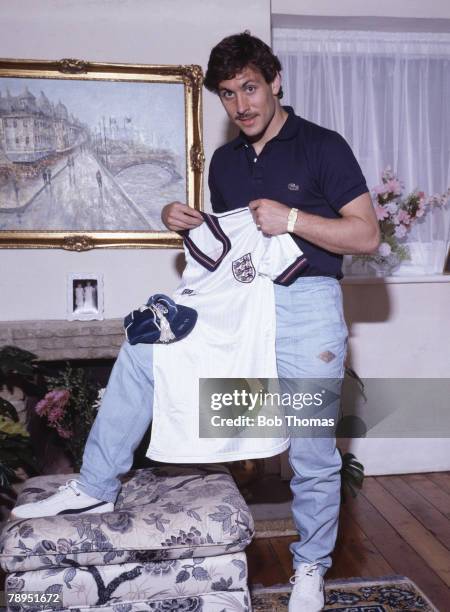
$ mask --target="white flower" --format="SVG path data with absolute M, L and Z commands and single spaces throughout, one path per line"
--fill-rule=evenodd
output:
M 393 201 L 385 205 L 386 210 L 392 215 L 396 214 L 398 210 L 399 207 L 397 203 Z
M 103 388 L 99 389 L 97 397 L 93 404 L 93 407 L 98 410 L 100 408 L 106 388 Z
M 386 242 L 384 242 L 380 244 L 378 250 L 379 255 L 383 256 L 384 257 L 388 256 L 391 252 L 391 246 Z
M 407 233 L 407 228 L 403 225 L 397 225 L 394 232 L 396 237 L 399 238 L 403 238 Z

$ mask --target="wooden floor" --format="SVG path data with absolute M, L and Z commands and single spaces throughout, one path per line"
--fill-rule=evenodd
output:
M 407 576 L 417 584 L 441 612 L 450 611 L 450 472 L 417 475 L 366 477 L 363 490 L 356 499 L 348 499 L 341 509 L 340 524 L 337 545 L 333 555 L 333 567 L 327 574 L 326 579 L 358 577 L 374 577 L 394 574 Z M 254 540 L 247 551 L 251 584 L 261 584 L 269 586 L 279 583 L 287 583 L 292 573 L 292 557 L 288 547 L 297 538 L 291 537 L 274 538 Z

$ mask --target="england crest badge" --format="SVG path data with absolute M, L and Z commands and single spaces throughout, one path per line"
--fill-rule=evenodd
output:
M 249 283 L 253 281 L 256 275 L 256 271 L 253 264 L 251 257 L 251 253 L 248 253 L 237 259 L 232 262 L 232 269 L 234 277 L 240 282 L 245 283 Z

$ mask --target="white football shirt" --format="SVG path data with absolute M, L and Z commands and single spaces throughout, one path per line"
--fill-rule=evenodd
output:
M 160 462 L 193 463 L 234 461 L 242 459 L 268 457 L 281 453 L 290 445 L 284 431 L 282 437 L 272 438 L 256 437 L 204 438 L 199 436 L 199 378 L 229 378 L 268 379 L 277 377 L 275 346 L 276 324 L 273 280 L 286 285 L 307 262 L 301 250 L 289 234 L 269 237 L 257 229 L 249 209 L 245 208 L 217 215 L 204 215 L 205 223 L 185 234 L 184 247 L 187 264 L 180 284 L 173 296 L 174 302 L 194 308 L 198 313 L 197 323 L 191 333 L 182 340 L 169 344 L 155 344 L 153 369 L 155 382 L 152 433 L 147 456 Z

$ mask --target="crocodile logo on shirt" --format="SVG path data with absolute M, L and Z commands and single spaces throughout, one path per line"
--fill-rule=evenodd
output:
M 248 253 L 237 259 L 232 262 L 232 269 L 234 277 L 240 282 L 245 283 L 249 283 L 253 281 L 256 275 L 256 271 L 253 264 L 251 257 L 251 253 Z

